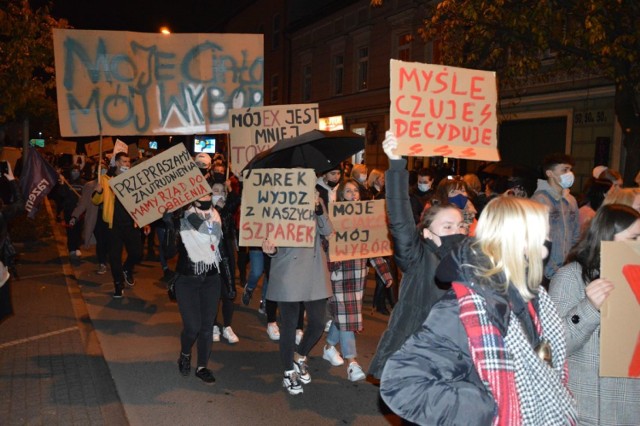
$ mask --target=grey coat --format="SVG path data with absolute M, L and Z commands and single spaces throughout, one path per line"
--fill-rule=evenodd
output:
M 569 374 L 569 387 L 577 401 L 577 407 L 580 425 L 640 425 L 640 379 L 599 377 L 600 314 L 586 297 L 585 284 L 582 278 L 582 268 L 576 261 L 560 268 L 553 277 L 550 283 L 550 296 L 557 306 L 559 315 L 563 320 L 566 330 Z
M 329 298 L 333 294 L 328 272 L 327 258 L 321 243 L 321 236 L 327 236 L 333 232 L 333 228 L 327 216 L 324 214 L 316 217 L 316 234 L 314 247 L 278 247 L 277 253 L 272 257 L 266 298 L 273 301 L 288 302 L 311 301 Z

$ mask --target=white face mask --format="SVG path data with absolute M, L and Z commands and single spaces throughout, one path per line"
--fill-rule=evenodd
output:
M 120 172 L 120 173 L 124 173 L 128 171 L 129 169 L 130 168 L 126 166 L 122 166 L 119 168 Z
M 418 190 L 422 192 L 426 192 L 430 189 L 430 185 L 427 183 L 418 183 L 417 186 Z
M 224 202 L 225 201 L 225 197 L 221 195 L 212 195 L 212 204 L 215 205 L 221 200 Z
M 575 177 L 573 173 L 570 171 L 566 173 L 559 176 L 559 183 L 561 187 L 565 189 L 569 188 L 573 185 Z
M 360 175 L 359 175 L 357 179 L 357 181 L 361 183 L 362 184 L 364 184 L 367 178 L 366 176 Z

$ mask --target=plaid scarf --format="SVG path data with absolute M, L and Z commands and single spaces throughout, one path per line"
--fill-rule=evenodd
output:
M 494 419 L 493 425 L 547 425 L 576 424 L 577 420 L 574 402 L 567 388 L 566 350 L 562 325 L 553 305 L 544 289 L 540 288 L 539 299 L 540 316 L 529 301 L 528 308 L 538 335 L 548 341 L 551 346 L 554 366 L 550 366 L 536 355 L 516 315 L 511 310 L 507 335 L 502 336 L 497 326 L 490 322 L 485 298 L 463 284 L 457 282 L 452 285 L 460 307 L 460 318 L 466 332 L 474 365 L 481 379 L 496 401 L 498 411 Z

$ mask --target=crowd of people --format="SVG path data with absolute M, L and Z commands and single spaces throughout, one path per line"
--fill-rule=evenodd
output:
M 278 342 L 283 371 L 282 385 L 290 395 L 301 394 L 312 379 L 307 357 L 326 331 L 321 357 L 333 366 L 346 365 L 346 379 L 356 382 L 368 378 L 379 384 L 381 397 L 390 408 L 406 420 L 420 424 L 636 424 L 640 418 L 640 379 L 599 377 L 600 309 L 617 284 L 600 275 L 600 241 L 635 241 L 640 235 L 640 188 L 623 188 L 620 173 L 599 165 L 577 198 L 570 193 L 575 181 L 571 156 L 561 153 L 547 155 L 541 165 L 543 175 L 530 195 L 518 176 L 441 176 L 433 167 L 407 171 L 407 160 L 396 154 L 397 139 L 388 131 L 382 146 L 390 161 L 387 172 L 348 162 L 318 175 L 315 198 L 316 237 L 312 248 L 275 246 L 268 238 L 261 247 L 245 248 L 237 246 L 242 184 L 221 155 L 199 154 L 193 159 L 212 188 L 212 192 L 140 229 L 110 188 L 108 179 L 126 172 L 139 161 L 121 151 L 97 168 L 97 161 L 87 161 L 89 168 L 71 164 L 50 196 L 55 201 L 56 212 L 66 227 L 69 256 L 81 258 L 81 248 L 96 243 L 96 274 L 112 273 L 114 299 L 124 298 L 125 288 L 135 286 L 135 265 L 142 260 L 145 243 L 150 257 L 157 241 L 161 275 L 177 302 L 182 321 L 178 373 L 190 376 L 192 347 L 196 345 L 195 376 L 209 385 L 216 380 L 208 366 L 212 343 L 224 339 L 232 345 L 240 340 L 232 327 L 237 283 L 241 288 L 241 303 L 248 306 L 262 277 L 259 312 L 267 317 L 267 337 Z M 334 230 L 327 214 L 330 203 L 385 199 L 393 256 L 331 262 L 328 258 L 328 239 Z M 367 371 L 358 361 L 356 337 L 363 329 L 363 299 L 370 266 L 376 279 L 371 313 L 391 316 Z M 5 268 L 0 262 L 0 282 L 4 285 Z M 11 217 L 2 209 L 0 220 Z M 21 203 L 17 197 L 10 211 Z

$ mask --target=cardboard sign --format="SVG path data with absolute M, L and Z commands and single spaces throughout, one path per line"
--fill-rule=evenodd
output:
M 315 195 L 316 173 L 311 169 L 255 169 L 244 172 L 243 190 L 242 194 L 239 245 L 244 246 L 262 246 L 263 241 L 268 238 L 277 247 L 310 247 L 314 245 L 316 228 L 315 217 Z
M 76 153 L 76 142 L 70 141 L 61 140 L 57 140 L 54 147 L 54 153 L 57 154 L 66 154 L 75 155 Z
M 615 289 L 601 306 L 600 345 L 600 376 L 607 377 L 624 377 L 640 379 L 640 242 L 632 242 L 628 241 L 616 242 L 602 241 L 601 246 L 601 277 L 605 277 L 614 283 Z
M 4 146 L 0 151 L 0 161 L 8 161 L 11 165 L 12 170 L 14 170 L 17 161 L 22 155 L 22 151 L 18 148 L 12 147 L 8 147 Z
M 385 205 L 385 200 L 370 200 L 366 201 L 348 201 L 331 203 L 329 207 L 329 215 L 335 232 L 329 237 L 329 257 L 331 261 L 339 261 L 392 255 L 393 253 L 387 225 Z
M 262 34 L 198 34 L 176 33 L 172 34 L 64 29 L 53 29 L 58 111 L 61 135 L 74 137 L 101 135 L 145 135 L 208 134 L 228 131 L 228 110 L 235 108 L 261 106 L 263 102 L 264 59 Z
M 438 65 L 406 62 L 391 59 L 390 66 L 390 116 L 391 128 L 398 140 L 397 154 L 412 156 L 439 156 L 478 160 L 496 161 L 500 159 L 497 147 L 497 123 L 496 112 L 497 96 L 495 72 L 482 71 Z
M 243 109 L 234 109 L 229 112 L 230 132 L 230 159 L 236 170 L 242 170 L 255 155 L 269 148 L 276 142 L 282 139 L 294 137 L 312 130 L 318 129 L 319 115 L 318 104 L 299 104 L 295 105 L 283 105 Z
M 115 194 L 137 224 L 141 227 L 161 218 L 165 212 L 175 210 L 194 201 L 211 192 L 211 188 L 183 144 L 179 144 L 137 165 L 126 172 L 110 179 L 109 184 Z
M 100 140 L 95 141 L 84 144 L 85 151 L 89 157 L 96 156 L 100 154 Z M 111 151 L 114 147 L 114 143 L 112 137 L 103 137 L 102 142 L 102 153 Z

